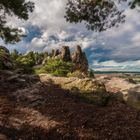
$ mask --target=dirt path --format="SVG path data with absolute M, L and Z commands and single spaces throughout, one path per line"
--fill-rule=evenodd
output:
M 12 85 L 8 84 L 4 86 L 0 85 L 0 140 L 8 139 L 13 140 L 76 140 L 140 140 L 140 118 L 138 115 L 138 111 L 131 108 L 122 103 L 115 101 L 111 102 L 105 107 L 97 106 L 90 104 L 85 103 L 69 96 L 69 91 L 61 89 L 58 85 L 55 85 L 51 83 L 42 83 L 38 81 L 38 82 L 24 86 L 16 91 Z

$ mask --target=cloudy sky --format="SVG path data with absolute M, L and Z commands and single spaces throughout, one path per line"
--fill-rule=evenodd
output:
M 61 48 L 62 45 L 69 45 L 72 50 L 77 44 L 81 45 L 83 50 L 86 52 L 90 65 L 90 67 L 96 70 L 123 70 L 136 71 L 140 71 L 140 17 L 138 13 L 134 10 L 126 9 L 125 13 L 126 15 L 126 22 L 117 28 L 112 28 L 104 32 L 100 33 L 96 33 L 92 31 L 88 31 L 83 24 L 71 24 L 66 22 L 64 18 L 65 12 L 65 6 L 68 0 L 32 0 L 35 4 L 35 11 L 30 15 L 30 19 L 27 21 L 20 21 L 15 18 L 9 18 L 8 23 L 10 26 L 17 27 L 17 26 L 23 29 L 23 30 L 28 36 L 22 40 L 22 41 L 15 45 L 9 45 L 7 46 L 11 51 L 16 48 L 19 51 L 24 53 L 32 50 L 35 51 L 48 51 L 54 48 Z

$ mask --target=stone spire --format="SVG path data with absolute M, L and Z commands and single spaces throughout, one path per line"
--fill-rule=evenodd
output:
M 84 73 L 85 74 L 87 74 L 88 70 L 88 62 L 85 52 L 82 52 L 82 50 L 80 46 L 79 45 L 76 47 L 76 51 L 73 53 L 72 57 L 72 61 L 75 65 L 75 69 L 80 71 Z
M 70 61 L 71 61 L 71 57 L 70 50 L 68 46 L 63 46 L 62 49 L 61 54 L 61 58 L 62 60 L 67 62 Z

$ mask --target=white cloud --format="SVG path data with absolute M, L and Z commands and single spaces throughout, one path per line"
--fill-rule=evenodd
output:
M 13 18 L 9 17 L 9 21 L 8 24 L 14 27 L 19 26 L 17 27 L 26 28 L 29 26 L 35 26 L 39 27 L 42 33 L 41 38 L 39 35 L 38 39 L 39 41 L 41 40 L 43 47 L 46 43 L 46 47 L 54 46 L 55 43 L 59 45 L 60 44 L 64 43 L 64 45 L 67 44 L 72 44 L 70 45 L 77 44 L 83 44 L 83 49 L 89 47 L 90 45 L 93 41 L 93 35 L 94 33 L 91 34 L 91 31 L 87 31 L 87 29 L 85 29 L 84 25 L 80 24 L 74 25 L 76 24 L 70 24 L 67 22 L 66 21 L 64 17 L 65 15 L 65 8 L 67 1 L 68 0 L 39 0 L 41 1 L 36 0 L 32 0 L 35 4 L 35 8 L 34 12 L 30 15 L 30 19 L 26 22 L 20 21 L 16 18 Z M 36 41 L 36 36 L 31 42 L 31 44 L 27 44 L 28 46 L 33 44 L 35 48 L 39 46 L 32 43 L 35 39 Z M 53 36 L 55 36 L 55 37 L 58 41 L 56 42 L 55 40 L 49 39 Z M 86 33 L 88 35 L 85 37 L 82 35 Z M 92 38 L 92 41 L 89 40 Z M 51 44 L 52 42 L 52 46 Z
M 22 41 L 22 42 L 17 44 L 22 51 L 29 50 L 41 51 L 41 50 L 45 51 L 49 51 L 53 48 L 59 48 L 63 45 L 68 45 L 74 48 L 76 44 L 81 44 L 83 49 L 88 49 L 92 50 L 93 54 L 88 55 L 89 59 L 97 59 L 102 58 L 111 60 L 104 64 L 112 66 L 124 63 L 117 63 L 120 61 L 125 61 L 124 66 L 128 60 L 128 64 L 133 63 L 139 63 L 133 60 L 140 59 L 139 51 L 140 53 L 140 32 L 139 34 L 140 27 L 139 23 L 140 19 L 139 14 L 134 10 L 127 9 L 125 12 L 126 16 L 126 22 L 117 28 L 112 28 L 104 32 L 100 33 L 96 33 L 91 31 L 87 31 L 87 30 L 83 24 L 71 24 L 66 22 L 64 18 L 65 12 L 65 6 L 68 0 L 32 0 L 35 4 L 35 11 L 30 15 L 30 19 L 26 22 L 24 21 L 20 21 L 16 18 L 9 18 L 8 24 L 14 27 L 17 26 L 22 28 L 26 32 L 30 32 L 30 30 L 27 31 L 27 27 L 32 26 L 39 27 L 41 34 L 37 37 L 36 35 L 30 42 L 26 42 Z M 100 46 L 103 50 L 95 53 L 93 52 Z M 104 50 L 109 50 L 109 51 L 104 52 Z M 102 63 L 98 63 L 101 65 L 102 66 Z M 12 46 L 10 45 L 9 49 Z M 12 48 L 16 48 L 15 46 Z M 139 67 L 139 65 L 136 66 Z
M 140 60 L 132 61 L 121 62 L 117 62 L 113 60 L 108 61 L 102 62 L 95 61 L 92 65 L 91 67 L 95 70 L 110 71 L 115 71 L 113 70 L 118 71 L 116 70 L 121 71 L 140 71 Z

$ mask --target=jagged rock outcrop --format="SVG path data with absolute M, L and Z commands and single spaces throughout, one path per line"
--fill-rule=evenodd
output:
M 84 53 L 79 45 L 76 47 L 76 51 L 72 52 L 74 53 L 72 55 L 69 48 L 69 46 L 63 46 L 60 52 L 58 49 L 54 50 L 54 49 L 52 50 L 49 56 L 50 56 L 50 58 L 55 59 L 60 59 L 66 62 L 72 62 L 74 65 L 74 71 L 79 71 L 84 77 L 88 75 L 88 62 L 85 52 Z M 47 61 L 49 58 L 47 57 L 45 57 L 42 64 L 43 64 L 43 65 L 47 63 Z
M 70 50 L 68 46 L 63 46 L 61 52 L 61 58 L 62 60 L 67 62 L 70 61 L 71 61 L 71 57 Z
M 78 45 L 75 52 L 73 53 L 72 57 L 72 61 L 75 65 L 75 69 L 80 71 L 84 73 L 85 74 L 87 74 L 88 70 L 88 62 L 85 52 L 82 52 L 82 50 L 80 46 Z
M 13 65 L 12 61 L 10 57 L 10 54 L 8 49 L 2 46 L 0 46 L 0 65 L 1 69 L 12 69 Z

